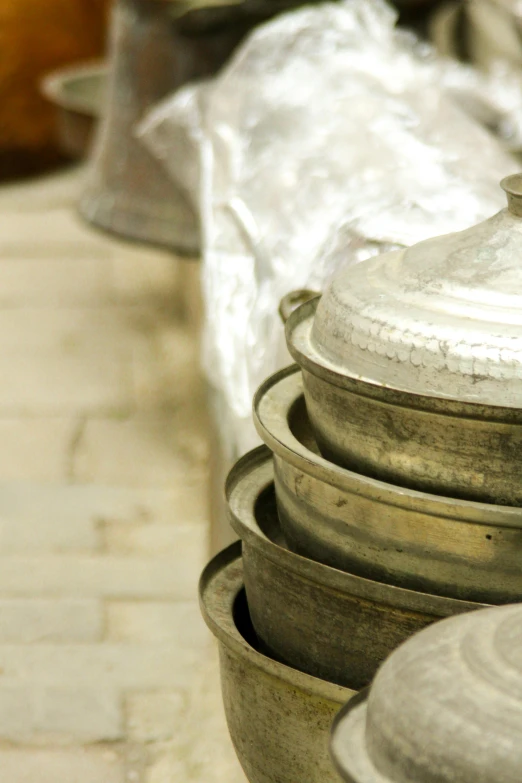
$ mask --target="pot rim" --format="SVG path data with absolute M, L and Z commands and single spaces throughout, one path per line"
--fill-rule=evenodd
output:
M 106 60 L 95 60 L 87 62 L 63 67 L 47 74 L 41 81 L 41 93 L 57 107 L 93 118 L 99 117 L 101 113 L 101 108 L 93 106 L 91 102 L 74 95 L 68 88 L 75 82 L 95 77 L 102 81 L 108 76 L 108 66 Z
M 492 421 L 509 424 L 522 424 L 522 409 L 505 406 L 498 406 L 477 402 L 456 399 L 442 394 L 436 395 L 422 394 L 397 387 L 385 385 L 363 377 L 351 374 L 347 368 L 340 367 L 331 362 L 314 348 L 311 338 L 314 316 L 321 296 L 317 296 L 301 305 L 290 314 L 285 324 L 286 340 L 289 352 L 300 367 L 325 382 L 359 396 L 371 398 L 385 405 L 415 409 L 435 414 L 462 418 Z
M 281 568 L 321 587 L 399 609 L 427 614 L 437 617 L 445 617 L 478 609 L 487 606 L 486 604 L 411 590 L 351 574 L 302 556 L 271 541 L 258 525 L 255 515 L 255 505 L 261 494 L 273 484 L 273 469 L 269 449 L 265 446 L 260 446 L 241 458 L 230 471 L 226 480 L 225 489 L 229 517 L 232 527 L 245 544 L 259 550 L 261 554 Z M 244 482 L 248 476 L 250 481 Z
M 243 568 L 241 554 L 241 542 L 236 542 L 215 556 L 208 564 L 202 572 L 199 583 L 199 599 L 201 612 L 208 627 L 221 644 L 251 666 L 286 683 L 291 687 L 332 702 L 342 704 L 354 694 L 353 690 L 312 676 L 270 658 L 254 649 L 242 636 L 234 620 L 233 613 L 235 601 L 243 587 Z
M 330 755 L 335 768 L 343 780 L 349 783 L 393 783 L 390 779 L 379 772 L 374 766 L 367 752 L 364 734 L 370 688 L 369 686 L 358 693 L 347 702 L 336 716 L 332 724 L 330 735 Z M 349 755 L 351 759 L 355 759 L 359 773 L 356 778 L 353 773 L 348 770 L 341 760 L 337 747 L 341 726 L 346 732 L 345 723 L 349 725 L 350 748 Z
M 522 507 L 506 506 L 449 498 L 442 495 L 436 495 L 391 484 L 348 470 L 330 462 L 306 448 L 292 433 L 288 420 L 291 412 L 303 396 L 303 381 L 298 365 L 292 365 L 271 376 L 261 384 L 254 397 L 253 408 L 254 423 L 258 434 L 275 455 L 312 478 L 335 487 L 348 494 L 363 495 L 381 503 L 461 522 L 518 529 L 522 529 Z

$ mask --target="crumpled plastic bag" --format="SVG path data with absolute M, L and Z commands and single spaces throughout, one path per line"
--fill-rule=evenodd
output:
M 337 270 L 380 252 L 467 227 L 491 215 L 505 204 L 498 180 L 517 169 L 517 163 L 487 131 L 461 109 L 457 96 L 464 87 L 479 95 L 485 84 L 482 76 L 456 63 L 440 60 L 429 46 L 395 27 L 396 13 L 381 0 L 351 0 L 308 7 L 284 15 L 256 30 L 212 83 L 186 88 L 154 110 L 140 130 L 146 144 L 193 193 L 201 216 L 203 236 L 202 282 L 205 304 L 204 367 L 218 398 L 223 438 L 229 443 L 231 460 L 258 442 L 251 420 L 251 397 L 264 378 L 290 361 L 277 311 L 280 298 L 294 288 L 322 289 Z M 515 85 L 502 104 L 522 107 L 522 92 Z M 184 165 L 190 144 L 200 164 L 199 175 Z

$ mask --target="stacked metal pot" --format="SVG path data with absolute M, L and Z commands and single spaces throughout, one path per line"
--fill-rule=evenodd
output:
M 202 607 L 208 621 L 221 642 L 224 698 L 232 737 L 249 780 L 255 783 L 321 783 L 338 779 L 328 755 L 328 723 L 346 695 L 369 684 L 382 661 L 406 639 L 434 621 L 492 604 L 510 603 L 522 597 L 522 174 L 503 180 L 509 207 L 477 227 L 369 260 L 340 274 L 321 297 L 302 303 L 287 319 L 287 343 L 298 364 L 267 379 L 254 399 L 255 423 L 266 445 L 241 458 L 228 477 L 226 491 L 231 523 L 243 542 L 225 551 L 210 564 L 202 579 Z

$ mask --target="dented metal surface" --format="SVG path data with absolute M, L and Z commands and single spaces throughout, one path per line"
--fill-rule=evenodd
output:
M 332 464 L 318 454 L 303 398 L 303 380 L 297 367 L 276 373 L 262 385 L 255 398 L 255 422 L 261 437 L 274 453 L 275 477 L 279 515 L 289 545 L 297 552 L 351 573 L 413 589 L 487 603 L 503 603 L 522 599 L 522 512 L 520 508 L 473 502 L 419 492 L 383 482 Z M 365 425 L 369 430 L 373 423 L 369 415 Z

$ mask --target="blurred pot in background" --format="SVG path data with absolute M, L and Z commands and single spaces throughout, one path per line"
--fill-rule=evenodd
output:
M 78 61 L 98 57 L 104 52 L 107 12 L 110 0 L 5 0 L 0 1 L 0 179 L 33 173 L 59 161 L 61 157 L 57 138 L 54 108 L 40 93 L 40 81 L 49 71 Z
M 225 61 L 247 30 L 244 25 L 214 25 L 212 9 L 198 9 L 192 15 L 183 3 L 159 0 L 116 0 L 111 18 L 109 67 L 102 121 L 96 135 L 89 174 L 80 203 L 80 212 L 87 221 L 98 227 L 129 239 L 152 243 L 173 248 L 182 255 L 197 256 L 199 249 L 199 230 L 197 217 L 177 185 L 170 180 L 158 162 L 135 137 L 135 127 L 149 108 L 189 80 L 202 78 L 215 72 Z
M 56 118 L 58 138 L 61 150 L 69 158 L 85 158 L 90 149 L 97 122 L 101 114 L 107 78 L 107 66 L 102 62 L 98 62 L 64 67 L 47 75 L 41 83 L 42 94 L 56 107 Z

